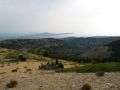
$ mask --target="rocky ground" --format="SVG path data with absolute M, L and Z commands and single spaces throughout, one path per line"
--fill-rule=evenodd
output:
M 83 74 L 79 73 L 58 73 L 47 71 L 40 71 L 36 73 L 34 73 L 30 72 L 18 74 L 19 73 L 14 74 L 16 73 L 8 74 L 4 74 L 0 75 L 0 90 L 81 90 L 81 87 L 85 84 L 89 84 L 91 86 L 92 90 L 120 90 L 120 73 L 106 73 L 103 77 L 99 77 L 97 76 L 93 73 L 87 73 Z M 19 83 L 18 84 L 16 87 L 12 88 L 6 88 L 6 84 L 10 82 L 10 80 L 15 80 Z
M 28 64 L 24 63 L 20 64 L 13 64 L 7 65 L 7 63 L 4 67 L 0 67 L 0 90 L 81 90 L 82 86 L 85 84 L 89 84 L 91 86 L 91 90 L 120 90 L 120 74 L 119 72 L 113 73 L 105 73 L 105 75 L 101 77 L 96 76 L 95 73 L 73 73 L 75 72 L 69 73 L 57 73 L 53 71 L 49 71 L 37 70 L 37 66 L 33 66 L 38 62 L 29 62 L 29 66 L 30 66 L 32 70 L 28 70 L 26 73 L 26 70 L 27 68 L 30 69 L 30 67 L 29 68 L 23 67 L 26 65 L 28 65 Z M 18 84 L 13 88 L 8 88 L 7 89 L 6 84 L 10 82 L 12 80 L 16 80 Z M 12 68 L 13 70 L 14 68 L 18 68 L 18 71 L 16 72 L 11 72 Z

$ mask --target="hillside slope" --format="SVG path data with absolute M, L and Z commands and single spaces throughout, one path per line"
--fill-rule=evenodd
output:
M 105 58 L 109 58 L 111 55 L 111 51 L 109 51 L 109 47 L 105 46 L 100 46 L 102 47 L 97 47 L 86 51 L 79 55 L 82 57 L 95 58 L 100 58 L 98 59 L 102 58 L 100 59 Z
M 118 41 L 114 41 L 101 47 L 97 47 L 86 51 L 79 55 L 82 57 L 95 58 L 110 58 L 115 60 L 120 59 L 120 40 L 116 40 Z
M 45 61 L 47 59 L 44 57 L 39 55 L 39 56 L 31 53 L 19 51 L 17 50 L 8 49 L 4 48 L 0 48 L 0 62 L 7 62 L 5 61 L 10 62 L 19 61 L 19 56 L 21 56 L 21 55 L 27 60 L 32 60 L 43 61 L 41 60 Z
M 120 37 L 107 37 L 101 38 L 95 37 L 81 38 L 77 38 L 69 37 L 71 38 L 57 39 L 50 38 L 38 39 L 15 39 L 0 41 L 0 47 L 12 49 L 24 51 L 28 51 L 32 53 L 49 57 L 65 59 L 71 60 L 72 59 L 79 59 L 79 57 L 83 57 L 104 58 L 108 57 L 107 58 L 111 56 L 111 52 L 112 52 L 109 45 L 108 44 L 115 41 L 120 39 Z M 106 45 L 108 46 L 105 46 Z

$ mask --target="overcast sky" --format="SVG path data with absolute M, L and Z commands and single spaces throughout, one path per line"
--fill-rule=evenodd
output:
M 120 0 L 0 0 L 0 33 L 17 33 L 42 32 L 61 33 L 74 33 L 80 36 L 88 36 L 107 35 L 115 35 L 120 36 Z

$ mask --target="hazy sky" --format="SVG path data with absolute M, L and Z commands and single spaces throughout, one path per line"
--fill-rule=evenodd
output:
M 90 36 L 95 35 L 93 36 L 100 35 L 120 35 L 120 0 L 0 0 L 0 33 L 9 33 L 36 32 L 42 32 L 61 33 L 75 33 L 81 36 Z

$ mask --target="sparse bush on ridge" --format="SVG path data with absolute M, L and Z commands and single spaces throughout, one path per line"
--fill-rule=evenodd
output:
M 55 64 L 58 65 L 59 64 L 59 60 L 57 59 L 56 58 Z
M 61 69 L 65 67 L 64 66 L 60 61 L 59 63 L 59 60 L 54 61 L 56 62 L 50 61 L 52 62 L 47 62 L 47 64 L 40 64 L 42 65 L 38 67 L 38 70 L 42 69 L 51 70 L 61 68 Z
M 26 59 L 23 55 L 19 55 L 18 58 L 20 61 L 26 61 Z
M 6 84 L 6 87 L 9 88 L 13 88 L 17 86 L 18 82 L 15 80 L 11 80 L 10 82 Z
M 18 61 L 26 61 L 28 59 L 26 57 L 19 52 L 15 51 L 13 52 L 11 52 L 7 54 L 5 58 L 7 59 L 11 59 L 9 61 L 13 62 L 12 61 L 14 62 L 15 60 L 15 62 Z M 17 62 L 16 64 L 18 64 Z
M 57 69 L 58 68 L 59 68 L 63 69 L 64 67 L 65 66 L 61 63 L 58 63 Z

